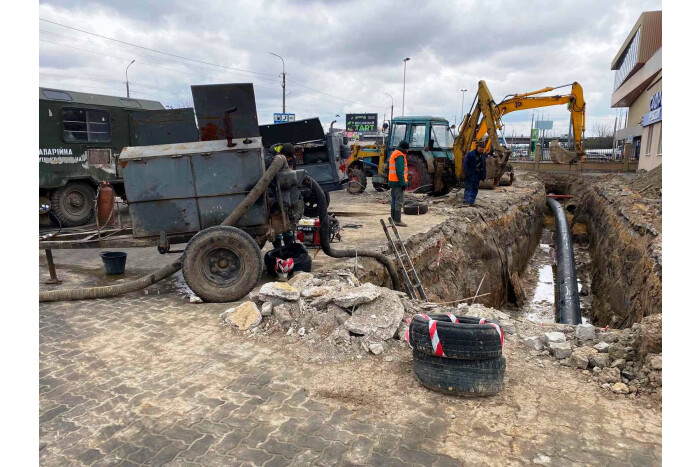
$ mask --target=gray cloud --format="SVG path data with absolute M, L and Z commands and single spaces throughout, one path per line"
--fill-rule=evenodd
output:
M 662 8 L 659 0 L 611 2 L 427 1 L 386 2 L 360 1 L 277 1 L 243 2 L 213 0 L 203 3 L 181 0 L 167 2 L 122 0 L 95 2 L 56 0 L 40 2 L 39 17 L 146 47 L 203 61 L 265 74 L 253 74 L 194 63 L 108 41 L 40 21 L 40 83 L 47 86 L 114 94 L 123 93 L 124 68 L 134 57 L 137 62 L 128 70 L 134 95 L 176 105 L 190 99 L 189 85 L 225 82 L 254 82 L 260 122 L 270 122 L 274 111 L 281 111 L 280 60 L 266 52 L 271 51 L 283 55 L 288 75 L 288 110 L 297 113 L 297 118 L 320 116 L 324 124 L 347 112 L 378 112 L 381 118 L 390 102 L 384 91 L 394 97 L 395 113 L 400 113 L 404 56 L 412 57 L 407 66 L 406 113 L 431 114 L 459 120 L 462 95 L 459 89 L 466 87 L 465 111 L 472 101 L 478 80 L 485 79 L 497 101 L 507 94 L 578 81 L 585 89 L 588 123 L 613 122 L 615 111 L 609 108 L 613 77 L 609 62 L 642 11 Z M 531 112 L 520 112 L 506 117 L 507 131 L 528 132 Z M 540 112 L 556 120 L 556 130 L 566 131 L 568 119 L 566 108 L 551 107 Z

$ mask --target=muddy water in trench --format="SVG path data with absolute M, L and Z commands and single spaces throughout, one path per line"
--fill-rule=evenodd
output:
M 526 299 L 523 307 L 517 310 L 524 318 L 534 322 L 554 322 L 556 314 L 555 293 L 555 282 L 556 269 L 554 265 L 556 256 L 555 221 L 550 212 L 546 210 L 544 219 L 542 233 L 538 247 L 531 257 L 525 270 L 521 276 L 522 284 L 526 292 Z M 588 322 L 591 309 L 590 278 L 588 273 L 590 261 L 588 246 L 588 238 L 585 225 L 576 223 L 572 229 L 574 241 L 574 253 L 577 270 L 577 276 L 583 322 Z M 570 223 L 573 216 L 567 213 Z

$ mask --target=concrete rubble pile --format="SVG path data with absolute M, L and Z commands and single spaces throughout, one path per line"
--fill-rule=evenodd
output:
M 528 323 L 519 330 L 523 337 L 523 343 L 530 351 L 532 356 L 551 356 L 562 365 L 579 369 L 603 387 L 617 394 L 633 394 L 647 392 L 661 394 L 662 378 L 661 314 L 648 316 L 628 329 L 616 330 L 605 328 L 598 328 L 590 324 L 581 324 L 576 326 L 550 323 L 544 323 L 539 327 L 532 323 Z M 538 331 L 535 335 L 523 336 Z
M 356 355 L 361 353 L 382 354 L 392 345 L 398 345 L 405 335 L 409 319 L 416 313 L 455 313 L 463 315 L 478 316 L 499 320 L 505 332 L 514 332 L 514 327 L 507 314 L 481 305 L 454 307 L 449 308 L 409 299 L 405 293 L 395 291 L 369 283 L 360 284 L 352 272 L 334 271 L 317 276 L 307 273 L 298 273 L 287 282 L 270 282 L 251 292 L 249 301 L 225 311 L 221 316 L 223 323 L 251 334 L 266 335 L 283 333 L 288 336 L 303 340 L 315 348 Z

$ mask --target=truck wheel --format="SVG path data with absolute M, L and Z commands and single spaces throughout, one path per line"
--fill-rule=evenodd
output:
M 408 183 L 407 191 L 419 193 L 427 193 L 432 191 L 433 183 L 427 169 L 427 166 L 424 160 L 420 155 L 414 154 L 407 155 Z
M 240 299 L 252 290 L 263 274 L 263 258 L 259 247 L 252 237 L 238 228 L 226 226 L 216 226 L 200 231 L 188 243 L 183 253 L 182 270 L 186 283 L 194 293 L 207 302 L 228 302 Z
M 346 189 L 348 193 L 354 194 L 358 194 L 364 192 L 366 188 L 367 184 L 367 176 L 361 168 L 350 168 L 349 175 L 349 181 Z
M 54 215 L 59 219 L 62 226 L 67 227 L 78 226 L 86 224 L 92 220 L 94 216 L 94 201 L 96 194 L 95 189 L 87 183 L 83 182 L 77 182 L 75 183 L 70 183 L 61 188 L 54 190 L 51 194 L 51 208 Z

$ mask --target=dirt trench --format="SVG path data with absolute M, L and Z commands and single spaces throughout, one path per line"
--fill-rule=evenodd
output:
M 461 207 L 457 198 L 450 199 L 444 206 L 434 207 L 449 215 L 448 220 L 442 222 L 425 233 L 412 236 L 405 243 L 430 301 L 437 302 L 446 302 L 459 300 L 479 294 L 489 294 L 475 300 L 490 307 L 500 307 L 506 302 L 515 300 L 514 282 L 519 284 L 518 275 L 522 273 L 538 245 L 542 229 L 546 197 L 543 185 L 536 180 L 529 179 L 518 182 L 516 186 L 496 191 L 480 190 L 476 208 Z M 366 260 L 358 274 L 360 280 L 381 284 L 385 282 L 384 272 Z M 383 251 L 392 257 L 387 246 Z
M 602 327 L 626 328 L 642 321 L 645 317 L 662 312 L 662 244 L 661 167 L 641 176 L 624 177 L 617 175 L 595 176 L 567 176 L 550 174 L 538 176 L 545 185 L 547 193 L 570 194 L 574 196 L 567 204 L 575 206 L 572 222 L 585 224 L 588 235 L 590 259 L 589 269 L 592 300 L 590 317 L 592 324 Z

